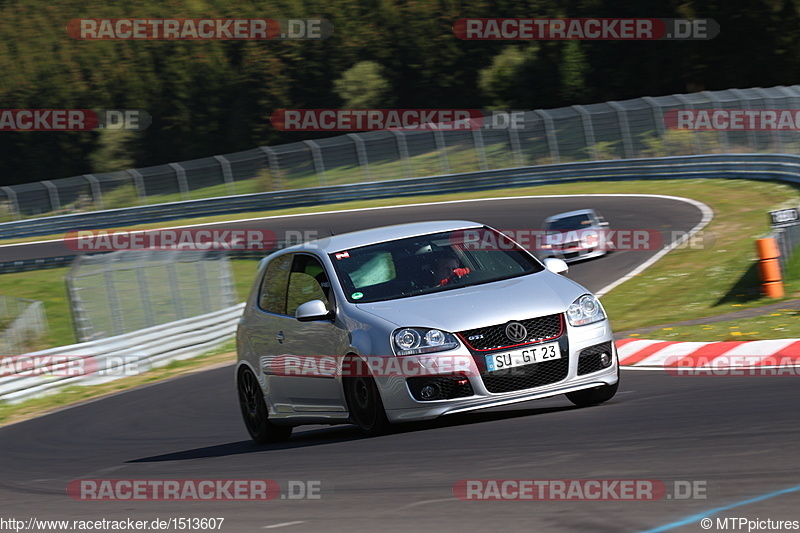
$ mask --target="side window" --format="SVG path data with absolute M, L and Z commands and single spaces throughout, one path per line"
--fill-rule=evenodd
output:
M 312 300 L 318 299 L 323 301 L 328 309 L 332 308 L 330 300 L 330 283 L 323 267 L 317 258 L 310 255 L 296 254 L 294 260 L 289 278 L 286 311 L 287 315 L 294 316 L 297 308 L 302 304 Z
M 270 261 L 261 284 L 259 296 L 259 307 L 263 310 L 271 313 L 280 314 L 287 314 L 287 289 L 292 262 L 294 255 L 288 254 Z

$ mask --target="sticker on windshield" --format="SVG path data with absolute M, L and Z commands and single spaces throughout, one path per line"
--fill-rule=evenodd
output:
M 354 292 L 353 294 L 352 292 L 351 298 L 357 300 L 357 299 L 361 299 L 364 296 L 362 292 Z
M 346 258 L 349 258 L 350 256 L 348 251 L 343 251 L 345 252 L 337 253 L 335 255 L 336 259 L 339 260 Z

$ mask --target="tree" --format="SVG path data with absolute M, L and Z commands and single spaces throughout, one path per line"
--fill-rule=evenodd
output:
M 383 68 L 375 61 L 361 61 L 343 73 L 342 77 L 334 82 L 335 91 L 344 103 L 345 108 L 361 109 L 380 108 L 390 107 L 390 84 L 383 75 Z

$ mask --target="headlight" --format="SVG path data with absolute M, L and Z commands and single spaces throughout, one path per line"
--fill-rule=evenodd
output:
M 435 329 L 417 328 L 403 328 L 392 333 L 392 341 L 394 350 L 397 355 L 413 355 L 448 350 L 458 347 L 458 342 L 452 334 Z
M 598 300 L 593 296 L 588 294 L 580 297 L 573 302 L 568 308 L 566 313 L 570 325 L 575 326 L 580 326 L 589 324 L 600 321 L 606 318 L 604 311 Z

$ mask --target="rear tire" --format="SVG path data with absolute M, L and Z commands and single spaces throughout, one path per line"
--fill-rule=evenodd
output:
M 365 433 L 370 436 L 375 436 L 383 434 L 389 430 L 390 426 L 376 382 L 371 376 L 343 377 L 343 386 L 346 400 L 351 420 Z
M 293 427 L 273 424 L 268 418 L 268 413 L 260 385 L 252 371 L 245 366 L 239 373 L 238 384 L 238 393 L 241 411 L 248 432 L 253 440 L 259 444 L 275 443 L 287 440 L 291 435 Z
M 586 407 L 596 405 L 607 401 L 614 397 L 619 387 L 619 372 L 618 374 L 618 381 L 612 385 L 603 385 L 598 387 L 572 392 L 566 394 L 567 398 L 574 404 L 580 407 Z

